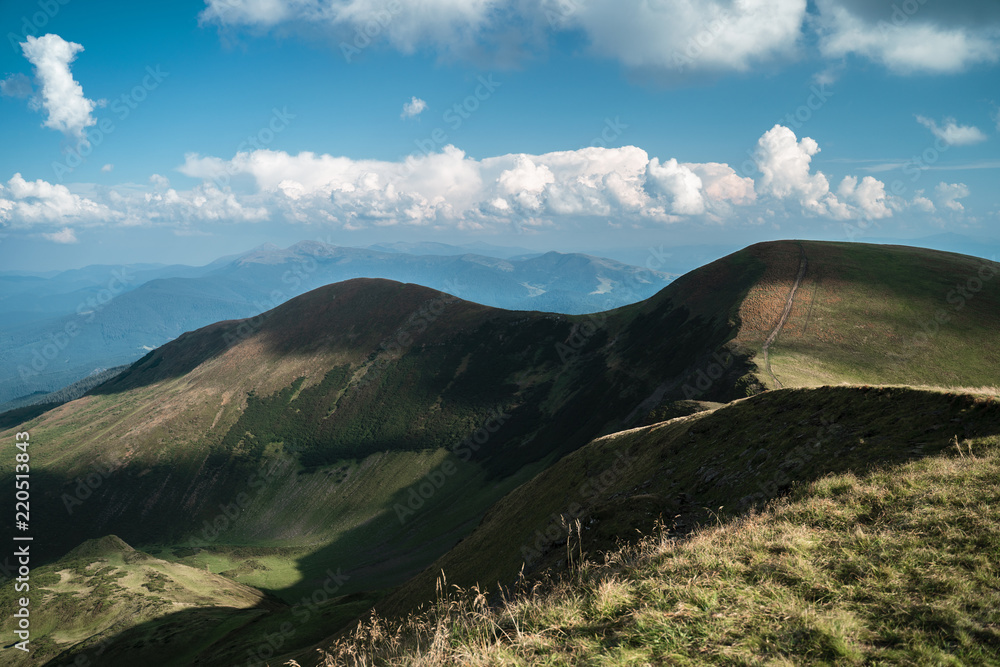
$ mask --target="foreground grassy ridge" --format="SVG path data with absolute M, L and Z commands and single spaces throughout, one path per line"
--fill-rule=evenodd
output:
M 443 589 L 434 608 L 397 624 L 371 619 L 323 653 L 325 665 L 564 665 L 723 664 L 727 665 L 998 664 L 1000 653 L 1000 437 L 968 439 L 940 455 L 863 474 L 830 475 L 800 487 L 764 511 L 678 539 L 664 530 L 608 554 L 602 563 L 586 562 L 557 582 L 519 594 L 492 608 L 478 590 Z
M 659 518 L 682 532 L 720 517 L 735 517 L 790 491 L 793 483 L 808 483 L 830 473 L 846 473 L 936 455 L 950 447 L 951 438 L 980 438 L 1000 435 L 1000 401 L 994 396 L 901 387 L 827 387 L 772 391 L 697 414 L 600 438 L 566 457 L 501 499 L 474 532 L 379 606 L 382 614 L 402 616 L 433 596 L 436 575 L 443 569 L 453 583 L 466 587 L 512 582 L 524 563 L 529 574 L 564 561 L 567 531 L 560 517 L 582 520 L 584 549 L 590 552 L 611 550 L 619 540 L 632 538 L 637 530 L 649 532 Z

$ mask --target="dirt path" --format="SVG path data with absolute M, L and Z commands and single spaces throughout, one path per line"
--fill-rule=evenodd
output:
M 782 315 L 773 331 L 769 334 L 762 347 L 762 351 L 765 370 L 775 383 L 776 388 L 781 388 L 782 386 L 772 371 L 769 356 L 769 347 L 779 334 L 791 311 L 793 305 L 796 292 L 807 270 L 808 262 L 804 250 L 800 246 L 800 251 L 801 255 L 798 273 L 795 281 L 791 289 Z

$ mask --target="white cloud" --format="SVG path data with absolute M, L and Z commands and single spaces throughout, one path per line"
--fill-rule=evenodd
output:
M 647 167 L 647 190 L 652 192 L 665 194 L 670 202 L 670 211 L 675 214 L 682 215 L 696 215 L 705 212 L 705 205 L 702 193 L 702 180 L 688 167 L 680 164 L 672 158 L 661 164 L 657 158 L 652 158 Z
M 53 242 L 63 244 L 72 244 L 79 243 L 74 230 L 68 227 L 60 230 L 61 231 L 50 233 L 43 233 L 42 236 L 47 239 Z
M 892 212 L 889 208 L 884 183 L 870 176 L 865 176 L 859 184 L 856 176 L 845 176 L 838 187 L 837 193 L 838 199 L 849 205 L 853 206 L 860 213 L 860 217 L 867 219 L 878 219 L 891 216 Z
M 427 104 L 425 100 L 413 96 L 411 100 L 403 105 L 403 109 L 401 114 L 401 118 L 405 118 L 416 117 L 427 108 Z
M 776 125 L 759 139 L 756 154 L 757 165 L 761 172 L 761 177 L 757 182 L 759 192 L 780 199 L 795 197 L 806 211 L 824 215 L 828 214 L 831 198 L 828 179 L 821 172 L 811 173 L 811 158 L 821 150 L 813 139 L 806 137 L 799 141 L 792 130 L 780 125 Z
M 114 165 L 110 163 L 109 163 L 107 164 L 106 164 L 101 167 L 101 171 L 104 173 L 109 173 L 114 170 Z
M 547 35 L 568 30 L 583 32 L 595 51 L 632 67 L 676 68 L 746 71 L 756 62 L 789 56 L 795 51 L 807 9 L 807 0 L 665 0 L 625 3 L 615 0 L 543 0 L 534 3 L 521 0 L 417 0 L 395 3 L 373 0 L 207 0 L 200 21 L 223 26 L 248 26 L 266 30 L 282 24 L 324 26 L 331 30 L 334 41 L 349 60 L 372 42 L 385 42 L 406 54 L 428 46 L 442 53 L 482 55 L 487 49 L 503 56 L 508 50 L 523 51 Z M 486 49 L 484 44 L 495 44 L 498 48 Z
M 279 26 L 312 34 L 323 30 L 349 62 L 372 43 L 388 45 L 408 55 L 422 49 L 466 59 L 490 59 L 505 65 L 544 51 L 546 43 L 568 32 L 581 34 L 594 52 L 630 67 L 661 72 L 748 71 L 761 63 L 792 59 L 804 45 L 817 43 L 821 55 L 835 63 L 816 76 L 830 83 L 846 55 L 854 55 L 878 62 L 898 74 L 959 72 L 975 64 L 1000 62 L 1000 14 L 994 1 L 951 0 L 947 3 L 887 0 L 689 0 L 647 0 L 639 3 L 616 0 L 319 0 L 207 0 L 200 17 L 202 24 L 268 30 Z
M 238 153 L 229 159 L 188 153 L 178 171 L 202 182 L 189 190 L 178 190 L 162 175 L 152 174 L 147 185 L 123 184 L 109 188 L 88 186 L 86 199 L 63 186 L 39 181 L 29 183 L 16 174 L 0 192 L 0 222 L 10 226 L 48 225 L 47 233 L 55 233 L 72 224 L 165 225 L 196 231 L 198 222 L 233 223 L 276 221 L 321 225 L 348 230 L 399 225 L 446 229 L 572 229 L 589 224 L 653 227 L 683 221 L 695 223 L 728 223 L 802 215 L 839 219 L 887 217 L 905 205 L 886 196 L 884 184 L 871 176 L 843 178 L 834 194 L 825 174 L 811 169 L 811 160 L 820 148 L 810 137 L 799 140 L 791 130 L 779 124 L 760 137 L 756 155 L 761 173 L 756 182 L 723 162 L 687 163 L 650 156 L 635 145 L 612 148 L 593 147 L 535 155 L 511 154 L 475 160 L 450 144 L 437 153 L 412 155 L 400 161 L 359 160 L 309 152 L 294 154 L 264 149 Z
M 36 80 L 41 88 L 39 104 L 49 114 L 43 126 L 60 131 L 86 145 L 85 128 L 97 124 L 91 113 L 97 105 L 84 96 L 83 88 L 73 77 L 69 67 L 79 52 L 83 51 L 83 45 L 66 41 L 56 34 L 47 34 L 41 37 L 28 36 L 21 47 L 25 57 L 34 67 Z
M 930 130 L 934 136 L 940 139 L 949 145 L 958 146 L 970 145 L 986 141 L 987 136 L 975 126 L 958 125 L 954 118 L 945 118 L 943 127 L 939 126 L 934 120 L 917 114 L 916 121 Z
M 936 186 L 935 190 L 939 205 L 944 208 L 957 212 L 963 212 L 964 208 L 963 204 L 956 200 L 963 198 L 968 197 L 970 193 L 969 189 L 964 183 L 957 183 L 949 184 L 942 182 Z
M 1000 42 L 997 38 L 996 25 L 978 25 L 974 22 L 946 25 L 935 17 L 925 17 L 927 7 L 913 3 L 917 11 L 908 11 L 899 6 L 910 7 L 904 2 L 887 7 L 885 3 L 869 3 L 868 7 L 842 0 L 817 0 L 818 16 L 815 21 L 820 38 L 819 45 L 822 55 L 831 58 L 841 58 L 851 54 L 859 55 L 879 63 L 896 73 L 907 74 L 919 72 L 934 73 L 950 73 L 962 71 L 975 64 L 997 62 L 1000 58 Z M 870 14 L 878 10 L 885 10 L 878 14 Z
M 912 206 L 925 213 L 935 213 L 937 209 L 932 201 L 928 198 L 924 196 L 924 190 L 917 190 L 913 199 L 910 203 Z
M 201 22 L 227 26 L 248 26 L 266 29 L 285 23 L 325 27 L 332 31 L 334 40 L 348 56 L 358 53 L 373 41 L 385 41 L 403 53 L 412 53 L 423 46 L 431 46 L 445 52 L 458 51 L 475 44 L 480 33 L 488 28 L 498 12 L 508 9 L 509 0 L 399 0 L 393 3 L 382 0 L 206 0 L 206 7 L 200 15 Z
M 9 97 L 20 98 L 29 98 L 33 93 L 33 89 L 29 78 L 23 74 L 18 73 L 10 75 L 4 79 L 0 80 L 0 95 Z
M 780 200 L 794 199 L 806 213 L 838 219 L 864 218 L 877 219 L 891 216 L 883 183 L 867 175 L 859 184 L 855 176 L 847 176 L 841 181 L 836 195 L 830 191 L 829 180 L 822 172 L 811 170 L 811 158 L 820 151 L 817 142 L 806 136 L 799 141 L 792 130 L 780 125 L 776 125 L 759 139 L 755 157 L 761 176 L 757 183 L 758 193 Z
M 711 205 L 712 202 L 727 202 L 737 205 L 748 205 L 753 203 L 756 198 L 753 179 L 748 177 L 740 177 L 728 164 L 710 162 L 708 163 L 682 163 L 701 179 L 704 199 Z
M 630 66 L 672 69 L 748 70 L 754 62 L 788 56 L 794 51 L 806 13 L 806 0 L 746 0 L 736 3 L 717 0 L 661 0 L 657 2 L 622 2 L 618 0 L 592 0 L 573 4 L 575 9 L 567 13 L 563 27 L 582 29 L 596 51 Z
M 15 173 L 5 185 L 0 185 L 0 222 L 22 227 L 47 223 L 62 223 L 78 221 L 90 221 L 94 222 L 114 219 L 115 213 L 107 207 L 91 200 L 74 194 L 64 185 L 49 183 L 43 180 L 27 181 L 19 173 Z

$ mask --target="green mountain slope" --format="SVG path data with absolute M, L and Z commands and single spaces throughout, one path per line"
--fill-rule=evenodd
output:
M 18 610 L 17 599 L 27 593 L 32 601 L 30 653 L 7 648 L 2 661 L 7 665 L 41 665 L 51 660 L 56 664 L 72 664 L 75 659 L 62 654 L 72 649 L 74 656 L 83 656 L 92 664 L 134 664 L 145 659 L 159 665 L 165 650 L 182 655 L 190 647 L 240 627 L 260 616 L 280 610 L 284 605 L 257 590 L 215 574 L 157 558 L 136 550 L 114 535 L 84 542 L 57 562 L 32 569 L 30 577 L 31 591 L 18 593 L 9 585 L 0 590 L 0 609 L 8 619 Z M 127 663 L 112 657 L 124 648 L 112 648 L 112 643 L 122 631 L 140 625 L 145 639 L 142 650 L 135 650 L 136 644 L 131 644 Z M 177 612 L 183 612 L 184 623 L 177 622 Z
M 319 288 L 251 320 L 222 322 L 183 335 L 85 396 L 17 426 L 32 433 L 32 509 L 45 519 L 45 539 L 36 542 L 40 559 L 52 561 L 85 540 L 112 533 L 165 559 L 221 573 L 292 603 L 321 589 L 331 570 L 345 574 L 338 596 L 361 595 L 368 604 L 420 572 L 470 533 L 495 501 L 596 437 L 759 392 L 764 386 L 814 384 L 818 375 L 793 377 L 783 356 L 795 341 L 806 345 L 816 331 L 844 331 L 843 341 L 813 341 L 816 363 L 831 373 L 851 349 L 864 356 L 872 340 L 853 335 L 863 318 L 865 300 L 919 314 L 937 298 L 909 285 L 925 251 L 896 248 L 877 249 L 882 264 L 905 267 L 876 281 L 856 272 L 836 289 L 857 291 L 851 309 L 814 306 L 803 321 L 800 302 L 818 289 L 833 292 L 829 279 L 810 293 L 808 280 L 830 274 L 846 256 L 870 250 L 847 244 L 779 242 L 759 244 L 683 276 L 648 301 L 587 317 L 504 311 L 465 302 L 416 285 L 361 279 Z M 935 385 L 992 384 L 988 363 L 951 365 L 957 352 L 928 346 L 921 355 L 885 361 L 868 374 L 872 382 L 910 376 Z M 996 337 L 969 335 L 1000 313 L 1000 282 L 987 282 L 952 320 L 961 359 L 995 359 Z M 945 284 L 978 260 L 935 253 L 934 284 Z M 897 316 L 885 325 L 898 337 L 919 329 L 920 317 Z M 13 474 L 12 462 L 0 460 L 0 484 Z M 771 374 L 761 358 L 769 340 Z
M 1000 663 L 1000 465 L 1000 437 L 975 435 L 959 440 L 960 447 L 923 447 L 930 455 L 903 463 L 885 463 L 805 480 L 761 513 L 702 529 L 682 539 L 666 531 L 653 531 L 599 559 L 575 562 L 573 571 L 537 589 L 527 587 L 491 608 L 473 591 L 455 591 L 451 577 L 433 608 L 402 621 L 364 621 L 354 633 L 320 645 L 337 665 L 639 664 L 826 665 L 898 664 L 913 665 L 983 665 Z M 941 418 L 953 413 L 956 402 L 981 418 L 996 418 L 996 399 L 986 408 L 965 396 L 901 396 L 900 408 L 937 405 Z M 303 667 L 315 664 L 315 653 L 299 657 Z M 718 421 L 726 409 L 696 421 Z M 807 403 L 823 394 L 800 395 Z M 906 459 L 905 449 L 889 460 Z M 899 437 L 901 448 L 913 444 Z
M 435 578 L 443 570 L 454 585 L 495 587 L 498 582 L 511 583 L 524 565 L 528 574 L 566 561 L 566 545 L 593 553 L 609 550 L 639 530 L 647 534 L 661 521 L 680 535 L 701 523 L 718 521 L 745 513 L 829 473 L 865 472 L 871 466 L 891 465 L 938 454 L 951 448 L 953 441 L 994 442 L 1000 431 L 1000 400 L 995 396 L 895 387 L 828 387 L 772 391 L 693 415 L 602 437 L 560 460 L 492 506 L 480 526 L 452 550 L 379 606 L 384 612 L 399 615 L 434 597 Z M 582 538 L 570 534 L 578 519 L 582 525 Z

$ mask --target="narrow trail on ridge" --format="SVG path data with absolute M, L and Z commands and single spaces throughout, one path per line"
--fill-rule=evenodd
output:
M 762 347 L 762 351 L 765 370 L 772 379 L 775 384 L 776 388 L 782 388 L 781 382 L 777 379 L 772 370 L 769 355 L 769 348 L 772 343 L 780 333 L 792 309 L 796 292 L 808 268 L 808 261 L 804 249 L 800 246 L 801 255 L 799 269 L 794 283 L 787 298 L 784 310 L 776 326 L 766 339 Z

